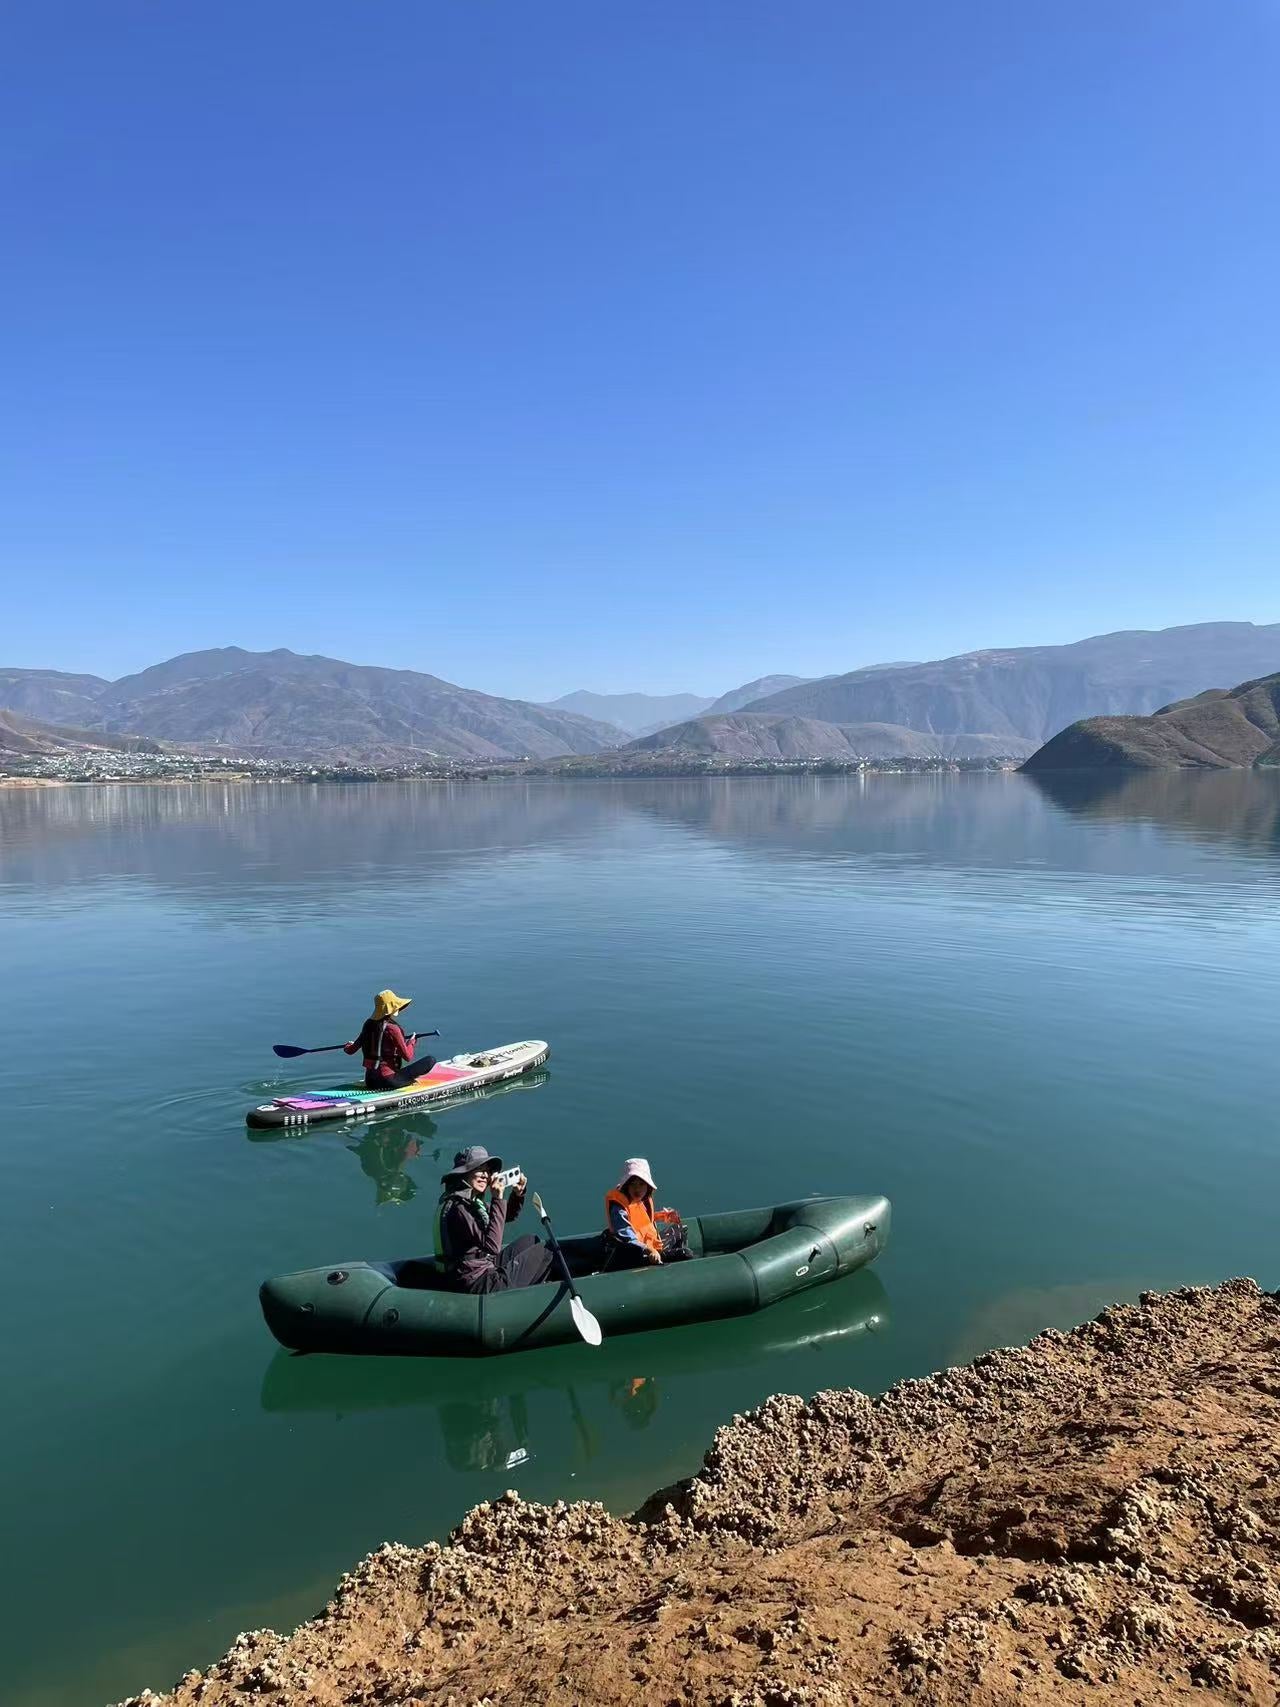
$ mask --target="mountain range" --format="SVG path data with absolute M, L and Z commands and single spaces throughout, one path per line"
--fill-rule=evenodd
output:
M 301 656 L 283 649 L 261 654 L 230 647 L 185 654 L 113 682 L 45 670 L 0 669 L 0 705 L 43 720 L 108 734 L 144 735 L 189 750 L 219 749 L 258 757 L 402 764 L 437 757 L 462 760 L 552 756 L 603 751 L 626 739 L 616 728 L 567 712 L 478 692 L 420 672 L 356 665 L 320 656 Z
M 596 693 L 580 689 L 550 703 L 548 708 L 564 710 L 609 723 L 632 736 L 643 736 L 684 722 L 705 713 L 732 712 L 751 702 L 812 679 L 793 675 L 771 675 L 751 681 L 716 697 L 686 693 L 663 696 L 640 693 Z
M 699 696 L 591 695 L 581 691 L 549 706 L 478 692 L 419 671 L 387 669 L 279 650 L 258 653 L 231 646 L 187 653 L 116 681 L 47 669 L 0 668 L 0 707 L 63 729 L 162 741 L 183 749 L 289 760 L 408 764 L 439 758 L 474 761 L 618 753 L 623 766 L 628 753 L 768 758 L 937 756 L 1024 758 L 1060 731 L 1084 718 L 1147 715 L 1226 681 L 1252 681 L 1280 670 L 1280 626 L 1233 622 L 1109 634 L 1067 645 L 979 651 L 931 662 L 884 664 L 827 677 L 765 676 L 706 703 Z M 661 728 L 628 741 L 630 728 L 583 712 L 590 706 L 609 708 L 632 724 L 653 710 Z M 664 722 L 674 704 L 699 704 L 699 714 Z
M 1204 768 L 1227 769 L 1280 765 L 1280 672 L 1229 690 L 1208 690 L 1186 700 L 1165 707 L 1150 716 L 1088 718 L 1063 729 L 1030 758 L 1024 768 L 1031 772 L 1109 768 L 1144 769 Z
M 1280 626 L 1234 622 L 1200 624 L 1155 631 L 1122 631 L 1065 645 L 978 651 L 928 663 L 865 669 L 792 687 L 745 705 L 747 711 L 809 718 L 834 724 L 885 723 L 933 735 L 965 733 L 1017 738 L 1040 745 L 1069 724 L 1094 715 L 1142 715 L 1220 683 L 1256 678 L 1280 669 Z
M 928 663 L 885 664 L 797 683 L 749 701 L 731 718 L 710 712 L 627 744 L 616 753 L 616 766 L 626 768 L 632 755 L 742 759 L 866 757 L 1026 758 L 1067 724 L 1094 713 L 1144 713 L 1203 689 L 1210 681 L 1280 668 L 1280 624 L 1218 623 L 1155 631 L 1126 631 L 1062 646 L 979 651 Z
M 978 758 L 1015 758 L 1029 756 L 1035 744 L 1020 738 L 961 733 L 938 735 L 883 723 L 838 724 L 797 716 L 742 712 L 731 714 L 707 715 L 629 743 L 614 756 L 622 768 L 630 755 L 721 758 L 765 762 L 809 759 Z

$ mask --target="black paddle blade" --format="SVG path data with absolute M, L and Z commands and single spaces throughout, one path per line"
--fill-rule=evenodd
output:
M 287 1058 L 293 1058 L 310 1052 L 307 1048 L 278 1043 L 273 1046 L 273 1051 L 278 1057 Z

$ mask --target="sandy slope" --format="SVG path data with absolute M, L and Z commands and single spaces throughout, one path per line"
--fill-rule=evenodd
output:
M 410 1703 L 721 1703 L 755 1707 L 884 1702 L 1173 1702 L 1191 1698 L 1276 1703 L 1280 1692 L 1280 1304 L 1246 1280 L 1111 1308 L 1094 1322 L 867 1399 L 854 1390 L 821 1394 L 808 1405 L 781 1396 L 719 1431 L 697 1479 L 653 1500 L 636 1520 L 615 1520 L 599 1505 L 528 1506 L 514 1495 L 472 1511 L 448 1546 L 385 1546 L 344 1579 L 326 1611 L 289 1637 L 251 1632 L 206 1674 L 188 1673 L 166 1703 L 409 1707 Z

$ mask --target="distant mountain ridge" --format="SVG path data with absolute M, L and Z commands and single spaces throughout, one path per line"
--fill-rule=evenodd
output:
M 1040 745 L 1069 724 L 1087 716 L 1149 714 L 1159 706 L 1188 697 L 1216 682 L 1252 680 L 1280 669 L 1280 624 L 1265 626 L 1234 622 L 1200 624 L 1154 631 L 1122 631 L 1061 646 L 987 650 L 900 668 L 876 667 L 820 679 L 754 700 L 743 710 L 803 717 L 836 724 L 882 723 L 938 735 L 966 733 L 1013 737 Z
M 86 718 L 96 715 L 97 696 L 111 685 L 106 679 L 97 676 L 42 669 L 0 668 L 0 706 L 35 719 L 68 726 L 80 726 Z
M 623 731 L 574 714 L 470 690 L 420 672 L 356 665 L 318 655 L 302 656 L 283 648 L 261 654 L 230 646 L 184 654 L 114 682 L 47 671 L 0 670 L 0 701 L 33 716 L 58 704 L 75 704 L 75 725 L 109 735 L 141 735 L 187 748 L 228 750 L 236 754 L 294 760 L 322 758 L 332 762 L 411 763 L 436 757 L 459 759 L 543 758 L 605 750 L 626 740 Z
M 44 755 L 89 750 L 106 750 L 158 754 L 164 750 L 158 742 L 140 736 L 110 736 L 88 730 L 45 723 L 8 709 L 0 709 L 0 754 Z
M 1098 717 L 1081 720 L 1060 732 L 1028 759 L 1024 769 L 1033 772 L 1058 770 L 1206 768 L 1233 769 L 1280 765 L 1280 676 L 1280 672 L 1226 691 L 1211 689 L 1145 717 Z
M 860 759 L 929 758 L 952 759 L 1023 758 L 1031 752 L 1033 744 L 1019 738 L 962 733 L 947 735 L 926 734 L 899 726 L 873 723 L 839 725 L 802 717 L 744 712 L 729 714 L 709 714 L 629 743 L 615 755 L 623 767 L 629 755 L 646 754 L 678 758 L 711 756 L 736 760 L 777 761 L 817 759 L 855 760 Z
M 648 735 L 706 714 L 736 711 L 750 702 L 790 687 L 806 683 L 813 678 L 791 675 L 778 674 L 762 677 L 729 690 L 718 697 L 684 693 L 664 696 L 644 693 L 616 693 L 600 694 L 580 689 L 549 703 L 551 708 L 566 710 L 610 723 L 634 736 Z
M 773 695 L 788 688 L 801 686 L 813 678 L 783 675 L 770 675 L 745 684 L 723 694 L 703 709 L 713 713 L 729 713 L 737 711 L 756 701 Z
M 698 715 L 713 705 L 712 697 L 686 693 L 667 695 L 653 695 L 645 693 L 596 693 L 586 690 L 577 690 L 547 704 L 548 709 L 566 711 L 610 724 L 632 736 L 639 735 Z

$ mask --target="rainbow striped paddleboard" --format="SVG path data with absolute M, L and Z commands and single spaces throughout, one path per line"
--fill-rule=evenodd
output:
M 249 1110 L 245 1119 L 251 1128 L 298 1127 L 325 1121 L 352 1120 L 439 1103 L 477 1089 L 510 1080 L 543 1064 L 549 1058 L 549 1045 L 543 1040 L 516 1042 L 480 1052 L 461 1054 L 437 1063 L 425 1076 L 400 1089 L 371 1092 L 358 1083 L 278 1098 Z

